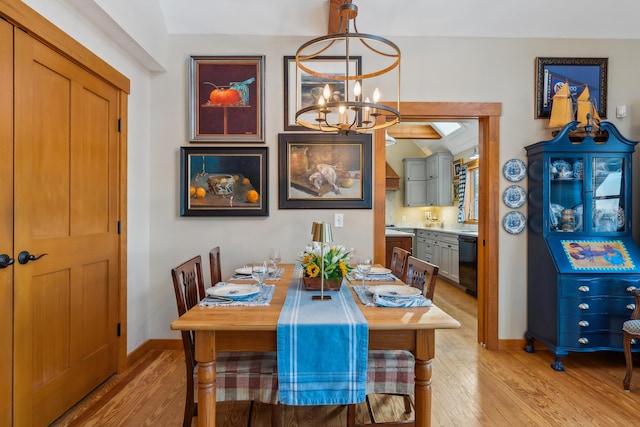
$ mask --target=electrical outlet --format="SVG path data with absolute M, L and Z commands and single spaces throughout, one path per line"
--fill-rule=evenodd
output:
M 334 225 L 336 228 L 340 228 L 344 227 L 344 221 L 343 214 L 341 213 L 337 213 L 335 214 L 334 215 Z

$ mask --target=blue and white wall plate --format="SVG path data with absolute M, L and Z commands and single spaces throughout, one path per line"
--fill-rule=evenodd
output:
M 526 219 L 525 215 L 518 211 L 511 211 L 506 214 L 503 220 L 503 226 L 506 231 L 511 234 L 519 234 L 523 232 L 526 226 Z
M 503 200 L 506 205 L 510 208 L 515 209 L 523 206 L 526 201 L 527 195 L 525 189 L 519 185 L 511 185 L 504 190 L 503 196 Z
M 504 163 L 503 174 L 506 179 L 512 182 L 518 182 L 522 180 L 526 175 L 526 165 L 522 160 L 518 159 L 511 159 Z

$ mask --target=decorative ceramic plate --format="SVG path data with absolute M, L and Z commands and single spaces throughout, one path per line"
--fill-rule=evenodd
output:
M 208 288 L 204 291 L 209 295 L 224 297 L 237 300 L 244 299 L 254 295 L 260 292 L 260 287 L 256 285 L 240 284 L 227 284 L 229 285 L 216 286 Z
M 421 295 L 421 290 L 417 288 L 411 286 L 397 285 L 381 285 L 377 286 L 372 286 L 368 289 L 373 293 L 380 296 L 398 298 L 412 298 Z
M 236 269 L 235 268 L 235 273 L 241 275 L 248 275 L 248 276 L 252 275 L 252 269 L 249 265 L 249 267 L 243 267 Z M 272 273 L 274 270 L 273 266 L 268 268 L 269 273 Z
M 561 213 L 564 207 L 558 204 L 552 203 L 549 206 L 549 217 L 551 225 L 551 230 L 558 230 L 560 227 Z
M 519 185 L 511 185 L 504 190 L 503 196 L 503 200 L 506 205 L 510 208 L 514 209 L 523 206 L 526 201 L 527 194 L 523 187 Z
M 525 215 L 518 211 L 511 211 L 504 216 L 503 222 L 503 226 L 506 231 L 511 234 L 519 234 L 523 232 L 525 228 L 526 224 L 526 219 Z
M 526 175 L 526 165 L 522 160 L 518 159 L 511 159 L 506 162 L 503 168 L 503 174 L 506 179 L 512 182 L 518 182 L 522 180 Z
M 369 274 L 374 275 L 382 275 L 391 273 L 391 270 L 387 268 L 377 267 L 371 267 Z

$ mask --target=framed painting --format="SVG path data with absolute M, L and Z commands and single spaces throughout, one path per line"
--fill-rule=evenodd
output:
M 601 119 L 605 119 L 607 112 L 607 78 L 608 58 L 551 58 L 539 57 L 535 60 L 537 64 L 536 73 L 536 113 L 535 118 L 550 118 L 551 100 L 557 91 L 568 81 L 571 97 L 576 99 L 587 86 Z
M 264 147 L 181 147 L 180 156 L 181 173 L 180 194 L 180 216 L 268 216 L 268 148 Z
M 323 209 L 338 208 L 370 209 L 372 205 L 372 138 L 370 134 L 351 134 L 347 135 L 316 133 L 306 134 L 279 134 L 279 208 Z
M 345 87 L 344 80 L 339 79 L 345 75 L 345 57 L 335 56 L 321 56 L 303 61 L 301 63 L 314 63 L 308 66 L 315 71 L 319 71 L 326 75 L 335 77 L 337 80 L 329 77 L 321 78 L 302 71 L 296 65 L 295 56 L 284 56 L 284 131 L 299 131 L 308 129 L 296 123 L 296 113 L 298 109 L 317 104 L 326 84 L 329 84 L 332 95 L 336 100 L 345 99 Z M 354 56 L 349 59 L 349 75 L 354 76 L 361 73 L 362 61 L 360 56 Z M 305 122 L 315 123 L 316 116 L 312 113 L 305 113 L 302 118 Z
M 190 142 L 264 142 L 264 76 L 265 56 L 191 56 L 190 61 Z
M 460 178 L 460 174 L 462 166 L 462 161 L 461 159 L 457 159 L 452 162 L 452 174 L 454 179 Z

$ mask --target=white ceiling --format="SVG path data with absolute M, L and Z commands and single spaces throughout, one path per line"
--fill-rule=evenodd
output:
M 357 21 L 359 32 L 388 36 L 504 37 L 543 38 L 581 38 L 640 39 L 640 26 L 637 21 L 640 16 L 640 0 L 613 0 L 606 2 L 599 0 L 441 0 L 352 0 L 359 10 Z M 329 0 L 159 0 L 169 34 L 200 34 L 316 36 L 327 34 Z

